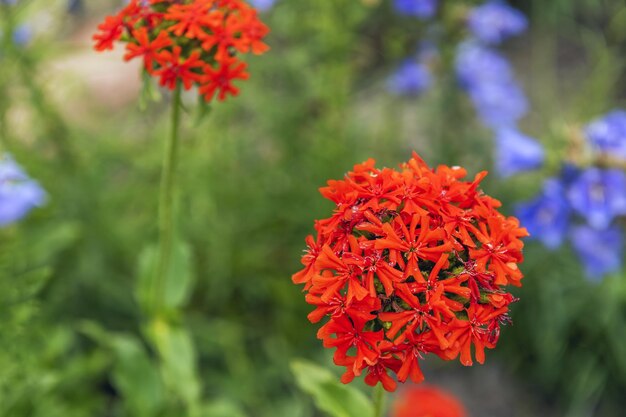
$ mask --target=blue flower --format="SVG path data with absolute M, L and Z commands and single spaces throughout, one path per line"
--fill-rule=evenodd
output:
M 573 208 L 586 218 L 589 224 L 596 229 L 606 229 L 615 217 L 621 215 L 626 215 L 626 174 L 622 171 L 615 169 L 609 169 L 589 168 L 582 173 L 571 185 L 568 191 L 568 197 Z
M 497 83 L 487 83 L 476 86 L 468 91 L 469 95 L 483 124 L 494 129 L 498 129 L 516 125 L 519 120 L 526 115 L 528 108 L 528 103 L 525 95 L 520 86 L 514 82 L 504 83 Z
M 482 42 L 489 44 L 498 44 L 510 37 L 521 34 L 527 29 L 528 23 L 524 14 L 503 2 L 497 1 L 491 1 L 475 8 L 470 12 L 468 19 L 468 26 L 473 35 Z
M 18 220 L 25 216 L 31 209 L 37 206 L 41 206 L 45 200 L 45 194 L 36 181 L 29 179 L 18 164 L 14 162 L 10 156 L 6 155 L 0 161 L 0 227 L 5 226 Z
M 569 162 L 565 161 L 562 165 L 560 170 L 559 177 L 564 186 L 567 188 L 577 180 L 581 173 L 581 169 L 577 166 Z
M 387 81 L 387 87 L 390 92 L 401 95 L 417 95 L 423 92 L 430 86 L 432 81 L 430 71 L 426 65 L 413 59 L 406 59 L 399 67 L 396 71 Z
M 455 65 L 457 77 L 463 88 L 469 90 L 479 85 L 489 84 L 494 82 L 499 84 L 511 82 L 514 78 L 511 66 L 506 58 L 497 52 L 474 42 L 464 42 L 458 48 Z
M 397 12 L 402 14 L 412 16 L 423 19 L 427 19 L 432 17 L 435 15 L 437 7 L 437 0 L 394 0 L 394 7 Z
M 622 263 L 622 257 L 623 241 L 620 229 L 616 228 L 611 228 L 600 230 L 587 226 L 579 226 L 573 228 L 571 234 L 572 245 L 583 263 L 587 276 L 594 281 L 598 281 L 605 275 L 619 270 Z
M 516 215 L 519 219 L 522 225 L 527 228 L 531 239 L 536 239 L 540 241 L 549 249 L 555 249 L 561 246 L 566 236 L 569 224 L 570 212 L 570 207 L 567 200 L 565 192 L 565 188 L 561 182 L 555 178 L 551 178 L 545 181 L 542 192 L 534 199 L 525 203 L 518 204 L 516 208 Z
M 544 150 L 540 143 L 536 140 L 523 134 L 515 129 L 506 128 L 497 131 L 496 138 L 496 169 L 499 175 L 503 177 L 508 177 L 517 173 L 538 168 L 542 165 L 545 157 Z
M 607 114 L 603 117 L 593 121 L 585 127 L 585 134 L 589 142 L 598 150 L 620 158 L 626 159 L 626 111 L 622 110 L 616 110 Z
M 276 0 L 251 0 L 250 3 L 251 3 L 253 7 L 262 12 L 268 10 L 273 7 L 274 4 Z
M 515 80 L 511 66 L 504 56 L 491 49 L 473 42 L 465 42 L 459 48 L 455 63 L 457 78 L 470 97 L 481 121 L 487 126 L 495 129 L 513 126 L 528 112 L 528 104 L 525 94 Z
M 27 44 L 31 39 L 33 34 L 31 27 L 25 24 L 22 24 L 15 28 L 13 34 L 13 42 L 19 46 L 23 46 Z

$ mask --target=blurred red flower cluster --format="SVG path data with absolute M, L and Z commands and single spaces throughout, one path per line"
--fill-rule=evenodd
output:
M 314 323 L 330 318 L 317 332 L 325 347 L 335 347 L 334 361 L 347 369 L 341 380 L 346 383 L 366 371 L 365 381 L 371 385 L 381 382 L 386 390 L 393 391 L 397 384 L 388 372 L 393 371 L 401 383 L 409 379 L 420 383 L 424 378 L 418 361 L 427 353 L 433 353 L 448 361 L 459 357 L 463 365 L 472 365 L 472 345 L 477 362 L 484 363 L 484 348 L 494 348 L 499 338 L 500 325 L 509 321 L 507 311 L 514 297 L 503 289 L 508 284 L 519 286 L 522 275 L 517 265 L 523 260 L 521 238 L 528 235 L 516 219 L 498 213 L 499 202 L 477 189 L 486 172 L 479 173 L 472 181 L 463 181 L 467 171 L 459 167 L 440 166 L 434 171 L 416 154 L 398 169 L 376 169 L 374 159 L 358 165 L 340 181 L 331 180 L 320 192 L 337 206 L 331 218 L 315 221 L 317 237 L 307 236 L 308 247 L 302 259 L 304 269 L 293 275 L 293 283 L 303 284 L 307 302 L 316 307 L 307 317 Z
M 222 101 L 229 95 L 237 95 L 239 91 L 232 83 L 235 79 L 247 80 L 246 65 L 236 55 L 251 52 L 259 55 L 269 49 L 262 41 L 270 29 L 258 19 L 257 11 L 242 0 L 131 0 L 127 6 L 116 15 L 107 17 L 93 37 L 96 51 L 113 49 L 115 41 L 126 42 L 125 59 L 142 58 L 146 72 L 158 78 L 161 85 L 173 90 L 179 82 L 188 90 L 195 84 L 207 102 L 215 96 Z
M 412 388 L 403 392 L 394 403 L 392 409 L 392 417 L 466 417 L 467 413 L 461 402 L 453 395 L 439 388 L 432 386 L 421 386 Z

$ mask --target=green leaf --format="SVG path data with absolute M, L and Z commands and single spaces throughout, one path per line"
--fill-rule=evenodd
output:
M 370 417 L 374 415 L 374 409 L 371 401 L 360 391 L 350 386 L 345 385 L 338 381 L 337 377 L 329 371 L 312 363 L 300 360 L 296 360 L 291 363 L 291 368 L 299 387 L 304 391 L 312 396 L 317 407 L 323 411 L 334 417 Z
M 129 415 L 139 417 L 156 415 L 163 402 L 163 388 L 157 366 L 147 354 L 141 343 L 133 336 L 115 336 L 111 343 L 116 354 L 116 364 L 113 371 L 113 382 L 124 398 Z
M 225 400 L 217 400 L 219 401 L 204 405 L 200 413 L 199 412 L 199 417 L 246 417 L 246 414 L 242 411 L 240 407 L 229 401 Z
M 192 260 L 191 251 L 189 245 L 180 241 L 176 241 L 173 247 L 169 271 L 167 272 L 164 288 L 165 292 L 164 297 L 164 307 L 174 310 L 183 306 L 188 302 L 193 285 Z M 158 260 L 158 246 L 152 245 L 143 250 L 139 258 L 138 281 L 136 292 L 139 303 L 146 311 L 150 310 L 154 288 L 154 280 L 155 272 Z
M 187 330 L 180 326 L 173 325 L 163 320 L 158 319 L 153 321 L 147 330 L 161 358 L 163 378 L 168 389 L 179 397 L 191 408 L 195 408 L 199 401 L 201 389 L 200 381 L 196 373 L 197 366 L 196 353 L 192 338 Z
M 78 240 L 81 234 L 81 227 L 76 223 L 66 222 L 52 227 L 48 227 L 42 230 L 30 239 L 28 245 L 28 252 L 30 263 L 45 263 L 60 251 L 64 250 Z
M 150 356 L 142 342 L 135 336 L 128 334 L 109 332 L 94 322 L 83 322 L 79 327 L 80 331 L 101 345 L 109 349 L 114 355 L 114 364 L 112 374 L 113 384 L 120 393 L 124 399 L 124 406 L 129 416 L 138 417 L 148 417 L 157 416 L 164 403 L 164 389 L 157 362 Z

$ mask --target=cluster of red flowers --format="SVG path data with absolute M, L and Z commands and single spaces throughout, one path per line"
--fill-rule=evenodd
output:
M 402 392 L 398 399 L 393 404 L 392 411 L 392 417 L 466 417 L 467 413 L 461 402 L 452 394 L 440 388 L 432 386 L 418 386 Z
M 187 90 L 195 85 L 208 102 L 217 94 L 218 100 L 224 100 L 229 94 L 235 96 L 240 91 L 232 83 L 235 79 L 247 80 L 246 64 L 237 58 L 237 54 L 252 52 L 259 55 L 269 48 L 262 40 L 270 30 L 258 18 L 257 11 L 242 0 L 131 0 L 127 6 L 116 15 L 107 17 L 98 27 L 99 31 L 94 35 L 95 49 L 99 51 L 112 49 L 116 41 L 126 42 L 125 60 L 142 57 L 146 72 L 160 78 L 160 85 L 173 89 L 180 82 Z
M 521 286 L 522 274 L 516 265 L 523 260 L 521 238 L 528 235 L 516 218 L 504 216 L 497 211 L 500 203 L 477 189 L 486 172 L 479 173 L 472 182 L 463 181 L 467 171 L 459 167 L 440 166 L 433 171 L 415 153 L 412 159 L 398 170 L 376 168 L 374 159 L 358 165 L 342 181 L 331 180 L 320 192 L 337 206 L 331 218 L 316 221 L 317 238 L 307 236 L 308 249 L 302 259 L 304 269 L 293 275 L 293 283 L 303 284 L 307 302 L 317 308 L 307 316 L 313 324 L 328 316 L 330 320 L 319 329 L 318 336 L 326 347 L 336 347 L 334 362 L 347 368 L 342 380 L 345 384 L 366 370 L 365 381 L 372 386 L 381 381 L 386 390 L 393 391 L 397 383 L 387 372 L 393 371 L 401 383 L 409 378 L 418 384 L 424 379 L 418 360 L 428 353 L 433 353 L 448 361 L 460 356 L 461 364 L 472 365 L 472 345 L 477 362 L 484 363 L 484 348 L 494 348 L 499 337 L 500 325 L 508 322 L 508 306 L 516 299 L 502 288 L 508 284 Z

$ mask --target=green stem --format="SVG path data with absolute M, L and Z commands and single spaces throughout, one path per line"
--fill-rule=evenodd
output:
M 154 307 L 157 312 L 161 310 L 164 304 L 166 276 L 170 268 L 175 235 L 175 215 L 174 211 L 176 195 L 176 175 L 178 163 L 179 137 L 178 133 L 180 121 L 181 103 L 181 85 L 178 81 L 173 94 L 171 120 L 171 133 L 166 144 L 163 159 L 159 209 L 159 233 L 160 237 L 157 269 L 154 282 L 155 293 L 154 298 Z
M 385 401 L 386 393 L 381 383 L 377 385 L 374 390 L 374 417 L 383 417 L 385 408 Z

